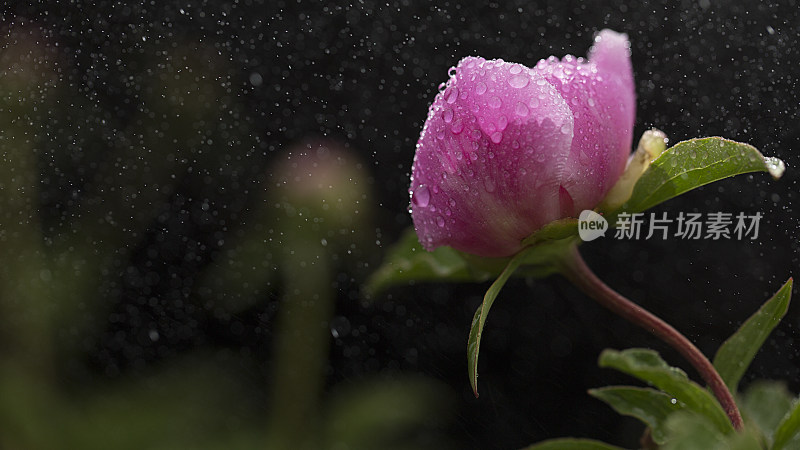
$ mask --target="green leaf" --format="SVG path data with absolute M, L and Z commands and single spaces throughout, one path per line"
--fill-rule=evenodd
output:
M 469 264 L 460 253 L 449 247 L 440 247 L 432 252 L 425 251 L 419 243 L 416 233 L 413 228 L 408 228 L 402 237 L 389 251 L 381 267 L 371 275 L 365 286 L 366 292 L 373 295 L 391 286 L 414 281 L 482 282 L 491 278 L 491 273 L 476 269 Z
M 589 390 L 591 395 L 607 403 L 620 414 L 629 416 L 639 419 L 651 428 L 653 441 L 662 445 L 666 440 L 667 436 L 665 428 L 666 421 L 669 415 L 684 408 L 683 404 L 679 404 L 672 396 L 653 389 L 625 386 L 613 386 Z
M 786 447 L 790 443 L 796 444 L 790 448 L 797 448 L 798 446 L 800 427 L 800 398 L 797 398 L 791 408 L 786 414 L 777 427 L 774 434 L 773 450 L 779 450 Z
M 352 450 L 414 448 L 440 448 L 433 432 L 437 428 L 446 426 L 454 415 L 455 399 L 451 390 L 444 384 L 417 376 L 366 379 L 336 387 L 328 399 L 321 427 L 324 445 L 319 448 L 330 449 L 338 448 Z M 282 447 L 265 447 L 270 448 L 299 448 L 290 441 Z M 421 436 L 430 438 L 421 441 Z
M 485 258 L 457 251 L 449 247 L 440 247 L 429 253 L 419 243 L 416 233 L 413 228 L 408 228 L 400 239 L 389 251 L 382 265 L 374 272 L 366 283 L 364 289 L 367 296 L 374 295 L 390 286 L 411 282 L 483 282 L 498 276 L 509 263 L 510 258 Z M 557 267 L 552 263 L 563 253 L 565 248 L 576 242 L 578 233 L 578 220 L 569 218 L 551 222 L 524 240 L 522 244 L 527 248 L 535 246 L 538 250 L 526 253 L 526 259 L 521 262 L 522 269 L 516 275 L 541 278 L 554 274 Z
M 621 210 L 632 213 L 641 212 L 690 190 L 715 181 L 739 174 L 761 171 L 769 172 L 777 179 L 783 174 L 784 163 L 776 158 L 766 158 L 752 146 L 718 137 L 708 137 L 683 141 L 668 149 L 652 162 L 636 183 L 630 199 L 622 206 Z
M 543 441 L 524 448 L 523 450 L 622 450 L 622 448 L 599 441 L 589 439 L 571 438 L 560 438 Z
M 606 349 L 600 354 L 599 363 L 601 367 L 613 368 L 633 376 L 654 386 L 674 398 L 688 409 L 706 417 L 713 423 L 718 431 L 725 434 L 733 432 L 733 427 L 724 411 L 714 397 L 707 391 L 697 384 L 688 379 L 687 375 L 680 369 L 667 365 L 657 352 L 649 349 L 634 349 L 619 351 Z
M 468 354 L 468 371 L 471 385 L 475 396 L 478 397 L 477 384 L 477 379 L 478 375 L 477 370 L 480 342 L 488 313 L 496 297 L 509 278 L 522 262 L 528 253 L 536 249 L 536 247 L 528 247 L 513 257 L 499 276 L 486 292 L 482 303 L 475 313 L 472 323 L 469 335 L 467 348 Z
M 665 426 L 668 436 L 667 440 L 660 450 L 763 450 L 756 433 L 746 428 L 742 432 L 723 435 L 716 428 L 706 417 L 693 412 L 684 410 L 671 415 L 668 419 Z
M 741 397 L 740 408 L 745 420 L 758 428 L 767 441 L 772 442 L 774 432 L 792 405 L 793 398 L 783 382 L 760 380 L 751 384 Z
M 715 355 L 713 364 L 731 391 L 736 392 L 739 381 L 770 333 L 785 315 L 788 310 L 793 282 L 791 277 L 773 297 L 769 300 L 738 329 L 729 339 L 724 342 Z

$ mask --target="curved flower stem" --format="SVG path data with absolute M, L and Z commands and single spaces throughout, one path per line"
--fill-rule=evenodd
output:
M 735 429 L 740 431 L 743 426 L 741 415 L 730 391 L 712 364 L 700 351 L 694 344 L 669 324 L 618 293 L 602 282 L 588 267 L 578 251 L 577 246 L 573 246 L 561 262 L 561 273 L 581 290 L 606 308 L 635 324 L 643 328 L 665 342 L 680 353 L 699 373 L 708 385 L 728 416 Z

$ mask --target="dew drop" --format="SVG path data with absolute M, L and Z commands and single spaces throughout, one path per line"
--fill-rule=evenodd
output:
M 475 93 L 478 95 L 482 95 L 483 94 L 487 91 L 487 87 L 486 84 L 482 82 L 478 82 L 476 85 L 475 89 Z
M 518 102 L 515 109 L 515 112 L 518 116 L 525 117 L 529 114 L 529 109 L 524 103 L 520 102 Z
M 471 135 L 472 139 L 477 141 L 477 140 L 481 138 L 481 134 L 480 130 L 476 129 L 474 129 L 471 133 Z
M 764 161 L 770 175 L 775 179 L 781 178 L 786 169 L 785 164 L 782 160 L 774 157 L 765 157 Z
M 502 101 L 497 97 L 492 97 L 489 101 L 488 103 L 490 107 L 495 109 L 500 108 L 501 104 L 502 106 Z
M 496 187 L 493 181 L 490 177 L 486 177 L 485 179 L 484 177 L 484 186 L 487 192 L 491 193 L 495 191 Z
M 502 115 L 496 121 L 498 131 L 502 131 L 505 130 L 508 124 L 508 120 L 506 116 Z
M 446 124 L 452 122 L 453 118 L 453 111 L 450 109 L 446 109 L 443 113 L 443 118 Z
M 461 120 L 457 120 L 452 124 L 451 128 L 451 132 L 456 135 L 461 133 L 463 130 L 463 124 Z
M 569 124 L 563 124 L 560 129 L 561 133 L 565 135 L 569 134 L 570 130 L 570 128 Z
M 520 74 L 512 77 L 508 79 L 508 83 L 511 87 L 518 88 L 522 88 L 526 87 L 529 83 L 529 77 L 524 74 Z
M 450 67 L 448 71 L 448 76 L 451 77 L 455 76 L 456 72 L 456 67 Z
M 518 74 L 522 71 L 522 67 L 518 64 L 514 64 L 509 70 L 509 72 L 513 75 Z
M 412 198 L 412 202 L 415 206 L 422 207 L 422 208 L 427 207 L 430 202 L 430 191 L 426 185 L 423 184 L 413 191 Z
M 589 97 L 587 102 L 590 107 L 594 107 L 595 106 L 595 102 L 594 99 L 590 98 Z
M 453 104 L 457 100 L 458 96 L 459 93 L 458 88 L 454 87 L 446 94 L 446 100 L 448 104 Z
M 499 131 L 494 133 L 490 136 L 490 139 L 493 143 L 498 144 L 502 141 L 502 136 L 503 138 L 502 132 Z
M 444 218 L 440 216 L 437 216 L 436 219 L 436 223 L 439 228 L 443 228 L 445 224 Z

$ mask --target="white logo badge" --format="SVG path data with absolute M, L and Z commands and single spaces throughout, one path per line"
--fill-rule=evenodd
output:
M 580 237 L 583 241 L 591 241 L 596 239 L 601 236 L 604 236 L 608 228 L 608 222 L 603 216 L 591 210 L 584 210 L 579 214 L 578 229 Z

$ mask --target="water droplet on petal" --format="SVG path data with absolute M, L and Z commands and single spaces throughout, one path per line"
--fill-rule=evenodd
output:
M 569 124 L 565 124 L 561 126 L 560 130 L 562 134 L 566 135 L 570 133 L 570 128 Z
M 458 135 L 456 134 L 460 134 L 463 130 L 463 124 L 461 120 L 457 120 L 452 124 L 451 131 L 452 133 Z
M 446 109 L 443 114 L 443 118 L 446 123 L 450 123 L 452 121 L 453 117 L 453 111 L 450 109 Z
M 525 117 L 529 114 L 529 109 L 524 103 L 520 102 L 518 102 L 515 109 L 515 112 L 518 116 Z
M 506 116 L 502 115 L 496 121 L 498 131 L 502 131 L 505 130 L 508 124 L 508 120 Z
M 491 108 L 496 108 L 494 109 L 500 108 L 501 104 L 502 106 L 502 101 L 497 97 L 492 97 L 489 101 L 488 103 Z
M 456 72 L 456 67 L 450 67 L 448 71 L 448 76 L 451 77 L 455 76 Z
M 491 193 L 495 191 L 496 187 L 493 181 L 490 177 L 486 177 L 484 180 L 484 186 L 487 192 Z
M 446 94 L 446 100 L 448 104 L 453 104 L 457 100 L 458 96 L 459 93 L 458 88 L 454 87 Z
M 422 184 L 413 191 L 412 196 L 412 203 L 416 206 L 423 207 L 427 207 L 430 202 L 430 191 L 426 185 Z
M 438 227 L 443 228 L 445 224 L 443 217 L 439 216 L 437 216 L 436 219 L 436 223 Z
M 514 64 L 509 70 L 509 71 L 512 75 L 514 74 L 518 74 L 522 71 L 522 67 L 518 64 Z
M 487 88 L 486 84 L 482 82 L 478 82 L 476 85 L 475 90 L 476 94 L 481 95 L 485 93 L 487 89 Z
M 480 130 L 476 129 L 474 129 L 471 133 L 471 138 L 476 141 L 481 138 L 481 134 Z
M 502 140 L 503 135 L 502 132 L 499 131 L 494 133 L 490 136 L 490 139 L 493 143 L 497 144 L 501 142 Z
M 523 88 L 528 85 L 530 80 L 529 77 L 524 74 L 520 74 L 512 77 L 508 79 L 508 84 L 515 88 Z

